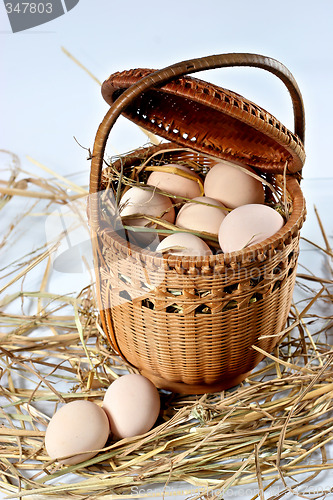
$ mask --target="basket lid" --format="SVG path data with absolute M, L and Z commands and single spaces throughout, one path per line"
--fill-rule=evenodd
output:
M 266 172 L 282 173 L 286 167 L 290 174 L 301 170 L 305 161 L 303 138 L 290 131 L 270 113 L 237 93 L 189 76 L 183 76 L 172 80 L 163 85 L 158 85 L 143 92 L 129 103 L 122 114 L 133 122 L 147 130 L 178 145 L 223 159 L 245 163 Z M 155 71 L 151 69 L 133 69 L 112 74 L 102 85 L 102 96 L 111 106 L 124 91 Z

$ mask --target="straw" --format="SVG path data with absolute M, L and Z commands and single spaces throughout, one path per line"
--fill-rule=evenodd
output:
M 109 346 L 98 321 L 93 282 L 79 293 L 63 296 L 52 292 L 53 274 L 49 250 L 40 250 L 37 256 L 22 245 L 21 256 L 13 260 L 13 268 L 21 268 L 1 288 L 8 294 L 2 297 L 0 362 L 1 428 L 0 489 L 10 498 L 89 498 L 141 498 L 130 490 L 160 483 L 161 491 L 174 487 L 176 483 L 187 484 L 183 492 L 192 498 L 217 498 L 238 485 L 252 485 L 262 500 L 269 490 L 265 483 L 281 484 L 281 498 L 291 492 L 295 493 L 298 485 L 304 484 L 304 473 L 311 484 L 312 478 L 333 469 L 327 450 L 333 439 L 333 390 L 332 349 L 326 338 L 333 321 L 333 316 L 320 317 L 315 313 L 316 307 L 332 297 L 332 280 L 301 273 L 296 284 L 304 289 L 302 299 L 293 304 L 286 328 L 281 334 L 281 341 L 274 353 L 265 353 L 266 358 L 243 384 L 231 390 L 201 396 L 172 394 L 160 391 L 162 410 L 155 427 L 144 435 L 117 441 L 108 441 L 104 449 L 91 459 L 78 465 L 61 466 L 49 458 L 44 446 L 44 436 L 48 421 L 60 405 L 76 399 L 88 399 L 101 405 L 105 391 L 115 377 L 133 371 Z M 36 208 L 42 219 L 50 208 L 50 200 L 38 199 Z M 9 220 L 2 251 L 8 252 L 11 247 L 13 229 Z M 35 289 L 26 288 L 27 277 L 40 270 L 39 286 Z M 329 237 L 324 232 L 327 238 L 324 249 L 314 241 L 319 254 L 327 256 Z M 56 189 L 56 175 L 44 180 L 49 186 L 49 190 Z M 73 210 L 82 223 L 83 216 Z M 8 203 L 15 204 L 15 194 Z M 26 197 L 31 204 L 37 201 Z M 321 287 L 312 290 L 312 284 Z M 59 241 L 65 236 L 59 233 Z

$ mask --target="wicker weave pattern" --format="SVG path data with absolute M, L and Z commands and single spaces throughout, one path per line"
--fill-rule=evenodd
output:
M 155 88 L 142 94 L 127 107 L 123 115 L 160 136 L 168 138 L 185 147 L 192 147 L 208 154 L 213 154 L 225 159 L 245 162 L 255 167 L 260 166 L 262 171 L 282 171 L 287 161 L 291 171 L 297 171 L 304 162 L 305 156 L 303 144 L 299 138 L 279 122 L 274 116 L 238 94 L 194 78 L 184 77 L 166 84 L 161 90 Z M 102 85 L 102 94 L 108 103 L 112 104 L 125 89 L 152 73 L 152 69 L 124 71 L 113 75 Z M 209 113 L 206 112 L 209 105 Z
M 213 162 L 207 153 L 223 158 L 241 159 L 267 176 L 280 195 L 285 194 L 291 208 L 290 217 L 281 230 L 263 242 L 237 252 L 200 257 L 162 256 L 126 243 L 102 217 L 98 197 L 91 196 L 89 215 L 92 230 L 98 298 L 102 324 L 111 344 L 120 355 L 160 387 L 178 392 L 201 393 L 224 389 L 238 384 L 263 358 L 252 346 L 256 345 L 268 352 L 272 351 L 286 322 L 291 303 L 296 274 L 300 231 L 305 218 L 305 201 L 298 182 L 299 174 L 282 177 L 281 173 L 287 165 L 290 173 L 299 170 L 304 163 L 304 110 L 301 96 L 294 78 L 280 63 L 261 56 L 245 54 L 228 54 L 180 63 L 152 74 L 144 70 L 116 74 L 103 85 L 103 94 L 112 105 L 97 132 L 93 154 L 90 187 L 91 195 L 107 189 L 108 169 L 102 170 L 104 150 L 109 133 L 119 115 L 123 113 L 136 122 L 180 145 L 190 146 L 192 150 L 173 152 L 175 144 L 139 149 L 123 158 L 121 164 L 124 169 L 139 165 L 148 155 L 163 150 L 160 159 L 172 163 L 190 159 L 201 165 L 204 173 Z M 183 73 L 231 65 L 249 65 L 268 69 L 284 81 L 292 97 L 295 119 L 295 134 L 291 133 L 271 115 L 238 95 L 188 77 L 183 77 Z M 115 162 L 111 168 L 120 171 L 120 163 Z
M 107 275 L 101 271 L 102 283 L 101 293 L 106 306 L 111 307 L 113 320 L 116 330 L 117 344 L 123 356 L 133 365 L 149 374 L 150 378 L 158 376 L 168 381 L 182 382 L 186 384 L 215 384 L 219 381 L 243 374 L 253 369 L 262 357 L 250 347 L 255 344 L 270 352 L 279 339 L 276 335 L 284 326 L 290 306 L 295 277 L 298 238 L 294 238 L 279 255 L 274 274 L 270 268 L 276 264 L 269 261 L 267 267 L 261 262 L 260 272 L 269 274 L 273 279 L 266 278 L 256 285 L 247 280 L 233 279 L 234 283 L 224 286 L 220 284 L 218 279 L 198 276 L 191 278 L 183 275 L 182 280 L 176 271 L 166 273 L 165 282 L 152 292 L 148 292 L 142 281 L 142 273 L 134 279 L 136 266 L 115 266 L 115 254 L 111 255 L 113 272 L 121 275 L 125 270 L 131 277 L 131 285 Z M 241 265 L 237 274 L 247 274 Z M 259 337 L 272 335 L 273 337 L 259 341 Z M 140 289 L 135 287 L 135 283 L 141 283 Z M 178 289 L 168 288 L 177 284 Z M 136 297 L 129 301 L 131 294 Z
M 100 232 L 98 269 L 100 288 L 100 308 L 104 310 L 104 328 L 112 345 L 125 359 L 156 383 L 160 387 L 182 391 L 207 392 L 215 388 L 227 387 L 240 381 L 264 358 L 250 346 L 254 344 L 269 352 L 273 349 L 279 339 L 278 334 L 284 327 L 290 307 L 295 280 L 299 241 L 299 232 L 305 218 L 305 202 L 297 181 L 292 177 L 287 179 L 287 194 L 293 208 L 290 218 L 281 231 L 266 241 L 239 252 L 202 257 L 191 257 L 161 256 L 134 246 L 129 250 L 126 242 L 107 225 Z M 204 159 L 195 152 L 177 153 L 170 148 L 170 153 L 163 153 L 164 160 Z M 124 165 L 142 161 L 143 151 L 138 156 L 134 153 L 124 160 Z M 275 176 L 275 188 L 281 192 L 282 176 Z M 164 150 L 164 146 L 150 149 L 150 153 Z M 212 160 L 206 159 L 204 163 L 208 167 Z

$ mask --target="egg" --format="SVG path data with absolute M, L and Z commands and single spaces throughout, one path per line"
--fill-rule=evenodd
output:
M 262 182 L 238 168 L 237 165 L 227 161 L 222 161 L 213 165 L 206 175 L 204 183 L 204 192 L 206 196 L 219 200 L 227 207 L 232 209 L 245 204 L 255 204 L 264 203 L 264 190 Z M 253 173 L 253 170 L 249 166 L 240 165 L 245 169 Z
M 247 204 L 236 208 L 229 213 L 222 222 L 220 227 L 218 237 L 220 246 L 224 253 L 237 251 L 249 246 L 259 243 L 272 236 L 284 226 L 284 218 L 274 209 L 264 204 Z
M 189 168 L 184 165 L 171 164 L 163 166 L 165 167 L 175 168 L 191 175 L 191 179 L 185 177 L 177 173 L 164 172 L 160 171 L 155 171 L 150 174 L 147 180 L 147 184 L 155 187 L 164 192 L 171 194 L 176 198 L 175 202 L 185 201 L 178 197 L 191 198 L 199 196 L 202 194 L 200 187 L 201 182 L 200 177 Z
M 133 186 L 125 192 L 121 199 L 121 216 L 125 216 L 137 214 L 142 214 L 149 215 L 153 217 L 160 217 L 169 222 L 173 223 L 175 219 L 175 213 L 173 205 L 169 198 L 151 189 L 147 189 L 136 186 Z M 149 221 L 145 219 L 132 219 L 127 220 L 127 225 L 142 226 L 148 224 Z
M 110 431 L 109 422 L 106 414 L 103 409 L 93 402 L 85 400 L 77 400 L 64 405 L 54 414 L 49 423 L 45 435 L 45 445 L 48 455 L 53 459 L 59 459 L 60 463 L 68 465 L 76 464 L 94 457 L 98 452 L 106 444 Z M 74 455 L 67 458 L 62 458 L 70 455 Z
M 223 210 L 223 204 L 217 200 L 204 196 L 194 198 L 192 202 L 185 203 L 181 208 L 177 216 L 175 224 L 179 227 L 190 229 L 195 231 L 206 232 L 217 235 L 222 221 L 228 213 L 226 210 Z M 201 204 L 206 203 L 210 205 Z
M 185 232 L 178 232 L 169 235 L 160 242 L 156 249 L 157 253 L 167 249 L 169 250 L 167 251 L 173 255 L 182 256 L 190 255 L 189 256 L 209 255 L 213 253 L 204 240 L 193 234 Z
M 108 416 L 112 435 L 116 438 L 122 438 L 131 437 L 145 433 L 151 429 L 157 420 L 160 410 L 160 399 L 158 391 L 152 382 L 142 375 L 136 374 L 126 374 L 115 380 L 106 391 L 103 401 L 103 408 Z

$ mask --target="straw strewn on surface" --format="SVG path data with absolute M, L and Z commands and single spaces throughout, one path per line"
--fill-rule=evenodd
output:
M 61 295 L 53 291 L 53 271 L 50 257 L 57 244 L 41 246 L 38 250 L 26 248 L 20 239 L 20 227 L 14 226 L 3 211 L 11 204 L 14 208 L 19 193 L 11 191 L 16 182 L 20 182 L 27 200 L 26 217 L 31 213 L 43 220 L 54 204 L 73 200 L 73 196 L 84 196 L 85 189 L 71 183 L 71 192 L 61 189 L 56 178 L 42 179 L 38 187 L 32 180 L 33 176 L 20 171 L 16 158 L 16 167 L 11 169 L 8 183 L 2 186 L 2 214 L 6 223 L 1 249 L 4 255 L 13 254 L 11 264 L 1 270 L 0 398 L 0 489 L 11 498 L 114 498 L 119 494 L 123 498 L 136 498 L 131 487 L 158 484 L 163 488 L 176 481 L 184 482 L 196 492 L 191 498 L 212 498 L 218 498 L 219 493 L 237 485 L 254 485 L 259 489 L 257 497 L 266 498 L 265 488 L 278 482 L 282 484 L 281 496 L 296 491 L 298 483 L 308 479 L 309 483 L 324 470 L 332 470 L 333 464 L 326 450 L 333 439 L 333 373 L 332 366 L 333 352 L 330 341 L 333 323 L 332 306 L 332 274 L 325 279 L 303 271 L 298 277 L 297 286 L 303 297 L 293 304 L 282 340 L 279 345 L 241 386 L 224 392 L 199 396 L 182 396 L 161 391 L 162 411 L 155 427 L 145 435 L 109 443 L 96 457 L 76 466 L 61 466 L 47 456 L 44 446 L 44 435 L 49 419 L 60 404 L 79 398 L 88 398 L 100 405 L 105 391 L 114 378 L 130 370 L 108 345 L 99 324 L 93 286 L 89 283 L 80 293 Z M 308 242 L 332 264 L 332 249 L 317 211 L 318 222 L 325 242 Z M 29 279 L 32 273 L 39 273 L 38 279 Z M 46 201 L 41 195 L 51 193 Z

